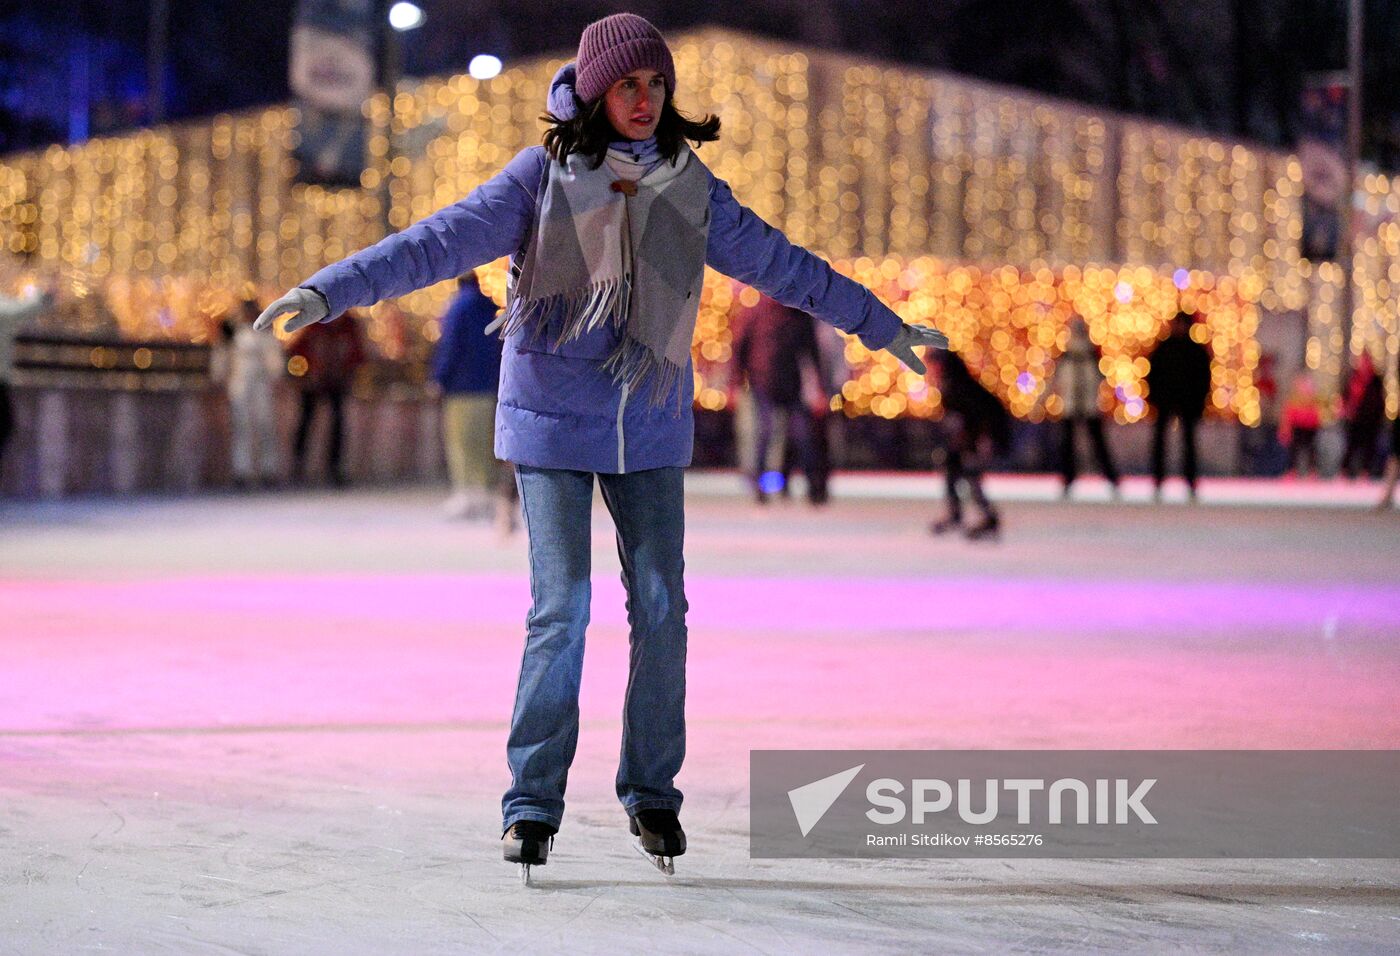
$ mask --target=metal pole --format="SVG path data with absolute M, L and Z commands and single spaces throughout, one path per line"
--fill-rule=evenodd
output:
M 391 183 L 392 179 L 392 164 L 398 154 L 396 128 L 395 100 L 401 69 L 400 61 L 401 53 L 398 32 L 389 23 L 388 12 L 393 0 L 382 0 L 376 5 L 382 44 L 381 73 L 381 84 L 388 97 L 388 124 L 385 132 L 387 148 L 386 153 L 386 168 L 381 187 L 381 200 L 385 235 L 396 231 L 391 219 L 392 199 Z
M 1354 263 L 1353 224 L 1354 219 L 1353 200 L 1356 178 L 1359 171 L 1361 146 L 1364 11 L 1363 0 L 1349 0 L 1347 48 L 1347 69 L 1348 83 L 1346 147 L 1346 181 L 1342 203 L 1338 255 L 1343 274 L 1341 329 L 1343 340 L 1341 368 L 1344 383 L 1350 365 L 1354 302 L 1353 273 Z
M 163 82 L 167 55 L 167 43 L 169 12 L 169 0 L 151 0 L 148 35 L 147 71 L 148 75 L 148 111 L 150 125 L 161 124 L 165 118 L 164 86 Z
M 70 23 L 79 24 L 68 49 L 67 64 L 68 96 L 68 144 L 84 143 L 89 137 L 91 112 L 90 95 L 90 61 L 91 45 L 79 0 L 69 0 L 66 4 Z

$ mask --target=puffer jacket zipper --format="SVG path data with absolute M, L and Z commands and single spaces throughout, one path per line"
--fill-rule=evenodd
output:
M 616 426 L 617 440 L 617 469 L 619 474 L 625 473 L 625 446 L 624 413 L 628 395 L 628 386 L 623 382 L 618 410 Z M 630 198 L 636 191 L 635 180 L 628 180 L 633 183 L 632 193 L 622 189 L 623 212 L 622 235 L 624 245 L 623 250 L 624 260 L 628 265 L 629 274 L 632 254 L 631 242 L 630 215 L 631 211 Z
M 617 446 L 617 465 L 618 473 L 625 473 L 625 445 L 624 422 L 624 412 L 628 395 L 628 387 L 625 382 L 622 387 L 616 422 Z

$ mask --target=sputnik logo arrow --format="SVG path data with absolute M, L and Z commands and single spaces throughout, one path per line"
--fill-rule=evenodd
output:
M 808 835 L 865 765 L 863 764 L 788 791 L 788 796 L 803 837 Z

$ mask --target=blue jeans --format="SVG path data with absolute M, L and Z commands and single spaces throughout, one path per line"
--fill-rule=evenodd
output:
M 576 751 L 579 719 L 578 699 L 591 592 L 590 575 L 593 472 L 517 466 L 516 475 L 529 541 L 532 605 L 507 749 L 512 782 L 502 801 L 504 830 L 518 820 L 536 820 L 560 827 L 568 771 Z M 621 753 L 615 792 L 629 814 L 647 808 L 681 809 L 682 794 L 673 784 L 685 754 L 686 602 L 683 583 L 684 502 L 682 468 L 669 467 L 624 474 L 597 474 L 604 499 L 616 528 L 630 634 L 630 667 L 623 711 Z

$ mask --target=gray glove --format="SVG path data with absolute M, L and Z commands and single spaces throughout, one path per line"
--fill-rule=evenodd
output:
M 329 306 L 323 295 L 312 289 L 298 287 L 293 289 L 269 305 L 260 315 L 254 323 L 254 329 L 259 332 L 271 329 L 278 318 L 283 315 L 292 314 L 285 325 L 285 330 L 289 333 L 323 320 L 329 315 Z
M 946 335 L 931 327 L 914 325 L 903 323 L 895 338 L 885 348 L 905 365 L 919 374 L 926 374 L 926 366 L 913 350 L 916 347 L 926 347 L 946 350 L 950 346 Z

